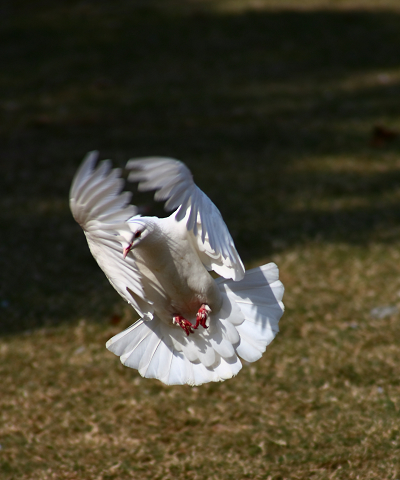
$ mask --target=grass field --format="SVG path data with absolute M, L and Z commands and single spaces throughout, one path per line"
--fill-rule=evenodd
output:
M 37 1 L 17 0 L 0 6 L 0 266 L 0 478 L 6 480 L 184 479 L 199 480 L 367 479 L 392 480 L 400 479 L 400 188 L 400 116 L 400 2 L 357 0 L 193 0 Z M 124 367 L 104 346 L 107 339 L 135 320 L 134 312 L 119 298 L 93 260 L 82 233 L 69 212 L 68 191 L 73 174 L 86 152 L 95 149 L 121 167 L 130 157 L 156 154 L 178 158 L 188 163 L 198 184 L 220 208 L 247 268 L 271 261 L 277 262 L 286 289 L 281 331 L 260 361 L 247 366 L 231 381 L 199 387 L 167 387 Z

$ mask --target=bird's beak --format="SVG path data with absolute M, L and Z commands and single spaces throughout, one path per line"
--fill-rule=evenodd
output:
M 128 246 L 123 249 L 123 255 L 124 259 L 125 259 L 129 252 L 132 250 L 133 246 L 133 242 L 131 242 Z

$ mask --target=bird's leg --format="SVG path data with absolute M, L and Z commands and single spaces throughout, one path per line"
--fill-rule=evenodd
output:
M 202 304 L 197 313 L 196 318 L 196 323 L 194 327 L 192 328 L 197 329 L 199 325 L 206 329 L 208 328 L 206 324 L 206 320 L 208 319 L 209 313 L 211 313 L 211 308 L 206 304 Z
M 180 315 L 174 315 L 173 318 L 173 324 L 180 326 L 185 332 L 188 337 L 190 333 L 194 333 L 193 329 L 193 325 L 190 322 Z
M 194 325 L 189 321 L 182 316 L 178 314 L 173 316 L 173 324 L 180 326 L 185 332 L 188 337 L 190 333 L 193 333 L 200 325 L 207 330 L 208 326 L 206 324 L 208 317 L 211 312 L 211 308 L 206 304 L 202 304 L 197 313 L 196 318 L 196 324 Z

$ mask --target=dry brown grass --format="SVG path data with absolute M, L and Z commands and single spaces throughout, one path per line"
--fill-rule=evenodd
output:
M 287 288 L 286 303 L 287 309 L 280 334 L 259 363 L 245 366 L 236 379 L 220 384 L 209 384 L 198 388 L 165 386 L 157 381 L 142 379 L 138 374 L 121 366 L 117 358 L 105 351 L 104 342 L 120 328 L 81 321 L 73 327 L 50 328 L 2 339 L 0 352 L 2 387 L 1 405 L 2 437 L 1 465 L 5 478 L 31 479 L 118 479 L 233 478 L 270 479 L 296 478 L 301 479 L 350 478 L 395 479 L 399 474 L 400 433 L 399 429 L 400 385 L 398 373 L 400 326 L 396 315 L 380 319 L 369 317 L 370 307 L 398 299 L 400 290 L 399 253 L 376 245 L 362 251 L 346 245 L 331 247 L 312 245 L 305 248 L 290 250 L 273 258 L 280 264 L 283 280 Z M 348 260 L 344 271 L 343 258 Z

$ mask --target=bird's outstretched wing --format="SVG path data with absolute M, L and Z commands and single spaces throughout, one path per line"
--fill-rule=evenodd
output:
M 125 167 L 130 171 L 128 181 L 139 182 L 139 191 L 156 190 L 155 201 L 166 201 L 165 208 L 169 212 L 178 209 L 175 217 L 177 221 L 185 221 L 189 234 L 193 235 L 194 244 L 197 248 L 201 259 L 204 264 L 226 278 L 231 278 L 235 280 L 241 280 L 244 275 L 244 266 L 237 252 L 232 238 L 219 210 L 207 196 L 195 184 L 190 170 L 180 161 L 168 158 L 158 157 L 150 157 L 130 160 Z
M 123 246 L 126 242 L 122 235 L 126 229 L 127 235 L 131 234 L 126 221 L 137 213 L 137 208 L 129 204 L 131 197 L 131 192 L 121 192 L 124 185 L 120 169 L 111 169 L 111 162 L 107 160 L 103 161 L 95 168 L 98 156 L 98 152 L 89 152 L 75 175 L 70 191 L 70 207 L 73 215 L 84 231 L 92 254 L 110 282 L 122 297 L 132 305 L 141 316 L 149 319 L 153 317 L 153 308 L 151 304 L 146 298 L 142 286 L 140 273 L 133 258 L 129 256 L 123 259 Z

